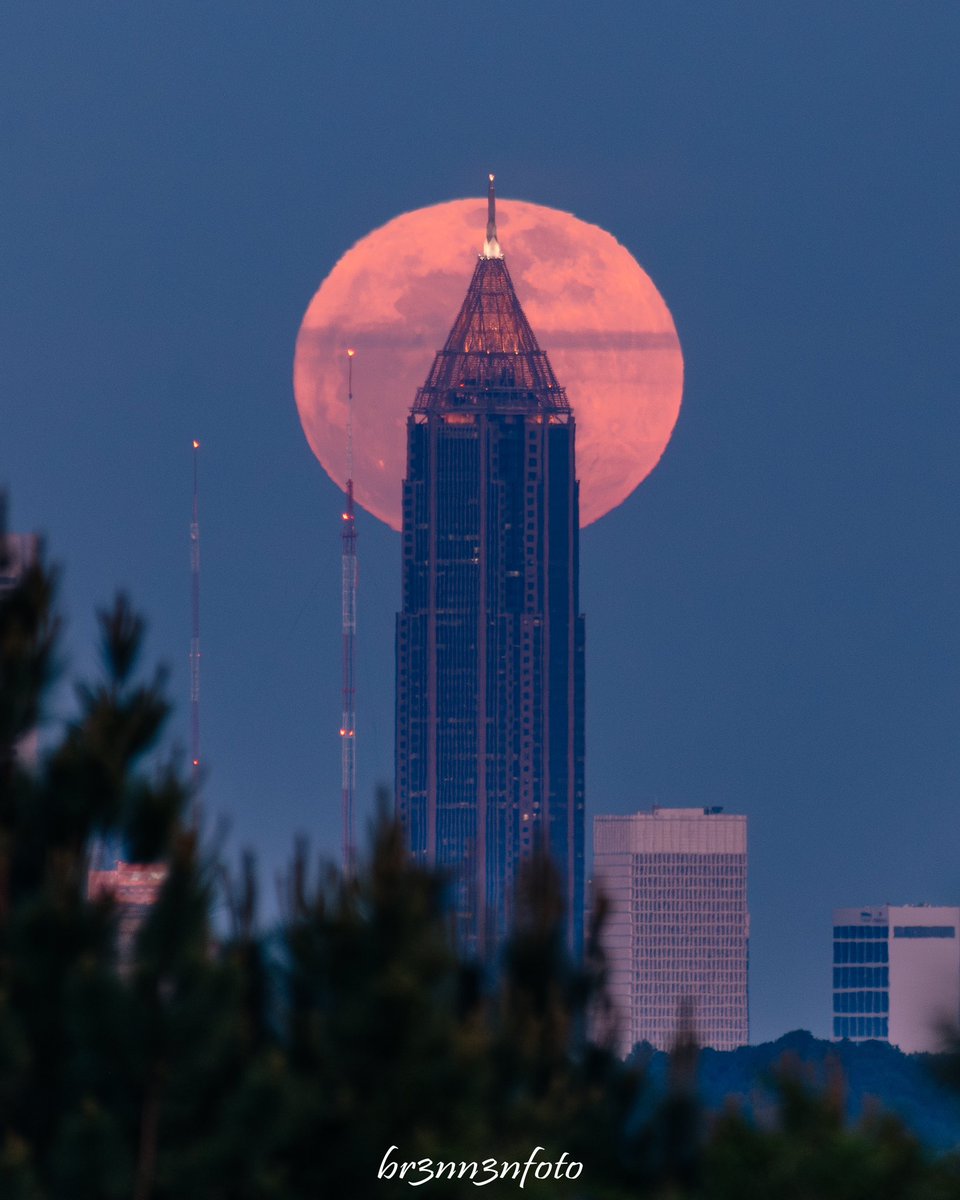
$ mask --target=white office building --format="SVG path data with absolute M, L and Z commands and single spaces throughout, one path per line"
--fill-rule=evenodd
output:
M 747 821 L 744 815 L 724 814 L 720 808 L 655 808 L 650 812 L 594 818 L 594 888 L 609 900 L 610 910 L 602 935 L 620 1050 L 626 1055 L 641 1040 L 663 1050 L 673 1045 L 681 1018 L 689 1021 L 700 1045 L 721 1049 L 735 1048 L 748 1042 L 748 990 Z
M 907 1052 L 935 1052 L 944 1048 L 944 1032 L 960 1022 L 960 907 L 884 906 L 836 909 L 833 915 L 833 1035 L 836 1040 L 884 1040 Z

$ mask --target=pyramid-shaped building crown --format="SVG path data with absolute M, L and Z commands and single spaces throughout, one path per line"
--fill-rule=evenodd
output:
M 442 350 L 437 353 L 431 370 L 414 403 L 414 411 L 498 409 L 569 411 L 564 390 L 559 385 L 545 352 L 541 349 L 518 300 L 496 235 L 493 180 L 491 175 L 488 220 L 484 250 L 477 263 L 466 296 Z

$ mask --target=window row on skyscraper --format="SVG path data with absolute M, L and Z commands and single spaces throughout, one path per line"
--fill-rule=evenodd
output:
M 889 959 L 888 942 L 874 942 L 836 941 L 834 945 L 834 963 L 838 964 L 851 963 L 887 963 Z
M 676 1031 L 680 1006 L 679 1001 L 693 997 L 675 993 L 667 1004 L 648 1003 L 644 1008 L 644 1019 L 672 1034 Z M 713 1017 L 724 1019 L 743 1019 L 746 1005 L 736 1004 L 712 1004 L 697 996 L 696 1015 L 701 1022 L 704 1018 Z
M 681 924 L 686 930 L 694 926 L 702 930 L 713 930 L 736 921 L 738 912 L 742 909 L 744 898 L 738 900 L 720 899 L 713 897 L 696 897 L 689 900 L 666 899 L 658 902 L 634 901 L 628 906 L 640 925 L 648 925 L 654 921 L 663 928 L 665 924 Z
M 636 876 L 639 880 L 684 877 L 698 877 L 708 879 L 725 878 L 732 881 L 743 881 L 744 873 L 738 868 L 725 864 L 719 864 L 713 869 L 706 863 L 676 863 L 670 861 L 670 856 L 661 856 L 655 864 L 651 864 L 644 860 L 637 869 Z
M 743 901 L 745 890 L 729 891 L 725 893 L 720 890 L 688 885 L 681 886 L 661 886 L 655 889 L 640 887 L 634 889 L 633 894 L 634 903 L 639 908 L 648 906 L 658 900 L 662 903 L 669 901 L 660 911 L 681 910 L 702 911 L 703 902 L 725 899 L 732 904 Z
M 663 972 L 652 973 L 638 972 L 633 990 L 634 994 L 653 997 L 691 993 L 727 997 L 737 995 L 742 979 L 732 978 L 730 973 L 702 973 L 697 971 L 680 969 L 671 973 Z M 654 980 L 654 974 L 660 975 L 660 980 Z M 872 1011 L 866 1009 L 849 1011 Z
M 712 878 L 723 875 L 745 878 L 745 872 L 742 866 L 730 861 L 735 856 L 727 855 L 657 854 L 659 855 L 634 855 L 638 877 L 668 875 L 672 877 L 694 875 L 699 875 Z
M 889 1021 L 887 1017 L 873 1017 L 858 1016 L 854 1017 L 838 1017 L 833 1020 L 833 1034 L 835 1038 L 887 1039 L 889 1035 Z
M 639 952 L 651 952 L 662 949 L 675 953 L 695 949 L 710 952 L 732 949 L 742 944 L 743 939 L 735 933 L 727 934 L 714 927 L 705 930 L 695 927 L 674 926 L 661 928 L 656 935 L 640 934 L 633 943 Z
M 833 972 L 833 988 L 879 987 L 884 988 L 889 987 L 889 966 L 881 967 L 834 967 Z
M 696 970 L 673 967 L 669 969 L 659 968 L 638 970 L 635 977 L 638 984 L 653 990 L 659 985 L 668 983 L 676 985 L 696 982 L 702 979 L 708 979 L 711 986 L 715 985 L 721 988 L 728 983 L 732 986 L 738 988 L 742 985 L 742 969 L 725 970 L 717 967 L 705 974 L 702 970 Z
M 838 991 L 834 993 L 834 1013 L 887 1013 L 889 1009 L 889 993 L 885 990 L 863 990 L 861 991 Z

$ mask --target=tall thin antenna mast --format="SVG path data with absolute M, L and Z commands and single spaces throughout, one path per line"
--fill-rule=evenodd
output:
M 198 454 L 201 443 L 193 439 L 193 508 L 190 529 L 192 597 L 192 634 L 190 646 L 191 755 L 194 784 L 198 783 L 200 770 L 200 534 L 199 523 Z
M 343 866 L 346 876 L 352 875 L 354 866 L 353 812 L 356 777 L 356 734 L 354 654 L 358 576 L 357 547 L 353 490 L 353 426 L 352 367 L 355 351 L 350 348 L 347 352 L 348 362 L 347 469 L 347 480 L 345 492 L 345 509 L 342 515 L 342 617 L 343 657 L 341 745 L 342 779 Z

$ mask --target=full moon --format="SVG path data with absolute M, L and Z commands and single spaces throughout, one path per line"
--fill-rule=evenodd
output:
M 486 228 L 486 200 L 456 200 L 405 213 L 364 237 L 338 261 L 311 301 L 298 334 L 294 362 L 294 391 L 302 426 L 312 450 L 334 482 L 343 488 L 347 477 L 347 348 L 353 348 L 353 474 L 356 502 L 396 530 L 401 527 L 401 482 L 405 474 L 406 420 L 418 387 L 424 383 L 436 352 L 443 345 L 464 298 Z M 575 413 L 581 525 L 586 526 L 623 502 L 659 462 L 675 425 L 681 401 L 684 362 L 672 317 L 652 280 L 614 236 L 571 215 L 533 203 L 497 199 L 497 229 L 518 299 Z

